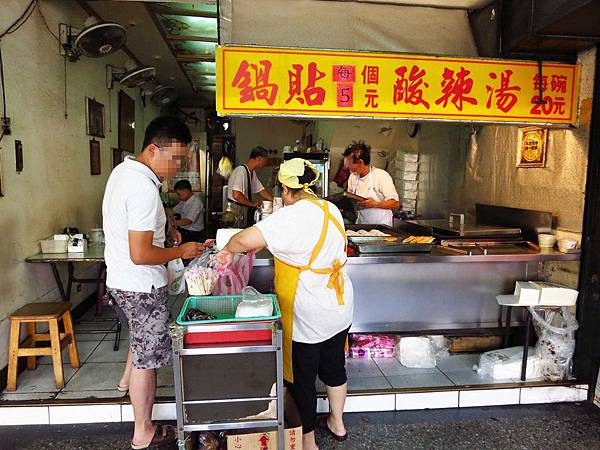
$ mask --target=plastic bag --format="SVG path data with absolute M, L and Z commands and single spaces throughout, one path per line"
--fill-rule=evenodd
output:
M 434 350 L 431 340 L 427 337 L 402 337 L 397 347 L 397 358 L 399 352 L 399 358 L 402 365 L 411 368 L 431 368 L 436 367 L 436 362 Z
M 218 450 L 220 446 L 220 442 L 215 434 L 211 432 L 200 432 L 198 436 L 198 445 L 196 448 L 199 450 Z
M 191 295 L 196 295 L 200 296 L 211 295 L 217 282 L 217 272 L 208 266 L 210 261 L 210 253 L 206 251 L 206 253 L 195 259 L 190 263 L 185 271 L 185 278 L 190 296 Z
M 528 307 L 535 329 L 539 339 L 536 345 L 537 353 L 540 359 L 540 366 L 541 374 L 546 380 L 553 381 L 565 380 L 571 375 L 572 367 L 572 359 L 575 347 L 575 332 L 579 326 L 576 319 L 565 306 L 557 310 L 540 307 Z
M 255 253 L 253 251 L 246 254 L 236 254 L 231 265 L 227 267 L 219 267 L 215 269 L 217 274 L 217 280 L 213 290 L 213 294 L 221 296 L 240 295 L 244 289 L 248 284 L 252 270 Z
M 217 174 L 218 174 L 225 178 L 225 179 L 229 179 L 233 171 L 233 164 L 230 158 L 226 156 L 223 156 L 220 160 L 218 164 Z
M 515 379 L 521 377 L 523 353 L 523 346 L 517 346 L 489 351 L 480 355 L 479 364 L 474 366 L 474 370 L 481 376 L 490 376 L 495 379 Z M 528 353 L 527 368 L 527 379 L 541 378 L 540 359 L 534 348 L 530 348 Z
M 236 308 L 235 317 L 238 318 L 267 317 L 273 316 L 273 302 L 271 298 L 265 296 L 259 292 L 253 287 L 244 287 L 242 294 L 242 300 Z
M 179 295 L 185 291 L 184 275 L 185 269 L 182 259 L 178 258 L 177 259 L 169 261 L 167 266 L 168 278 L 168 295 Z
M 394 337 L 389 335 L 352 334 L 351 341 L 350 354 L 352 358 L 368 358 L 373 357 L 380 358 L 393 357 L 394 353 L 395 341 Z

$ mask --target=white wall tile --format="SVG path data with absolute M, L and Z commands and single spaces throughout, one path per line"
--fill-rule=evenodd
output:
M 558 402 L 573 402 L 580 401 L 580 392 L 582 391 L 574 386 L 550 386 L 548 387 L 541 387 L 521 388 L 521 404 L 553 403 Z
M 158 403 L 154 405 L 152 419 L 155 420 L 176 420 L 176 406 L 174 402 L 170 403 Z M 134 421 L 133 410 L 132 406 L 129 404 L 125 404 L 121 406 L 121 416 L 123 422 L 130 422 Z
M 90 423 L 121 422 L 121 409 L 120 405 L 109 404 L 111 405 L 79 405 L 57 406 L 49 406 L 50 424 L 61 424 Z
M 396 394 L 396 410 L 417 410 L 428 409 L 451 408 L 457 408 L 459 405 L 459 395 L 458 391 L 449 391 L 445 392 L 428 392 L 418 393 Z
M 459 407 L 473 407 L 499 405 L 519 404 L 520 392 L 520 388 L 515 388 L 513 389 L 504 389 L 470 390 L 460 391 L 459 396 Z
M 34 425 L 49 424 L 48 406 L 16 407 L 1 406 L 0 409 L 0 426 L 5 425 Z
M 344 412 L 348 413 L 353 412 L 384 411 L 395 411 L 395 394 L 386 394 L 384 395 L 373 395 L 353 396 L 349 396 L 346 401 Z

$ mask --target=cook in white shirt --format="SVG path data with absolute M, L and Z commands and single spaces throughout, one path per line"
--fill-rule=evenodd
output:
M 273 196 L 264 187 L 260 181 L 256 173 L 256 169 L 260 169 L 266 166 L 268 158 L 268 151 L 264 148 L 259 146 L 253 149 L 246 164 L 236 167 L 233 171 L 228 182 L 228 200 L 233 203 L 236 216 L 241 216 L 240 225 L 241 226 L 254 224 L 253 219 L 254 208 L 261 205 L 263 200 L 273 201 Z M 253 197 L 253 194 L 258 194 L 259 198 Z
M 351 172 L 348 182 L 348 192 L 368 199 L 361 203 L 363 209 L 358 212 L 357 224 L 376 224 L 393 226 L 393 210 L 400 207 L 399 197 L 391 176 L 386 171 L 371 166 L 371 160 L 370 147 L 362 143 L 354 143 L 345 150 L 344 155 L 347 166 Z
M 203 203 L 197 196 L 193 194 L 191 183 L 187 180 L 179 180 L 174 187 L 176 193 L 180 201 L 173 209 L 173 212 L 179 216 L 175 221 L 182 235 L 182 242 L 199 241 L 203 240 L 204 221 L 203 208 Z

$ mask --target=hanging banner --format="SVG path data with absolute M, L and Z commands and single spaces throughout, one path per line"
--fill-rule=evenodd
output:
M 219 115 L 251 115 L 333 117 L 440 120 L 478 122 L 501 122 L 576 125 L 577 111 L 579 85 L 579 66 L 559 63 L 543 63 L 541 77 L 537 62 L 522 61 L 334 51 L 226 46 L 217 48 L 217 111 Z

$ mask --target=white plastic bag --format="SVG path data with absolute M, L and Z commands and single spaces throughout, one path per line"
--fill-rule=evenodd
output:
M 185 269 L 182 259 L 178 258 L 177 259 L 169 261 L 167 266 L 168 276 L 168 295 L 179 295 L 185 291 L 184 275 Z
M 536 347 L 540 360 L 541 375 L 548 381 L 558 381 L 565 380 L 571 375 L 572 367 L 572 359 L 575 347 L 575 332 L 578 328 L 578 322 L 572 315 L 567 307 L 562 307 L 558 310 L 539 307 L 528 307 L 536 332 L 539 338 Z
M 236 309 L 235 316 L 237 318 L 270 317 L 273 313 L 273 303 L 271 298 L 265 296 L 252 287 L 244 287 L 242 294 L 242 300 Z
M 431 341 L 428 337 L 402 337 L 397 347 L 397 358 L 399 352 L 399 358 L 402 365 L 411 368 L 431 368 L 436 367 L 436 361 L 433 347 Z

